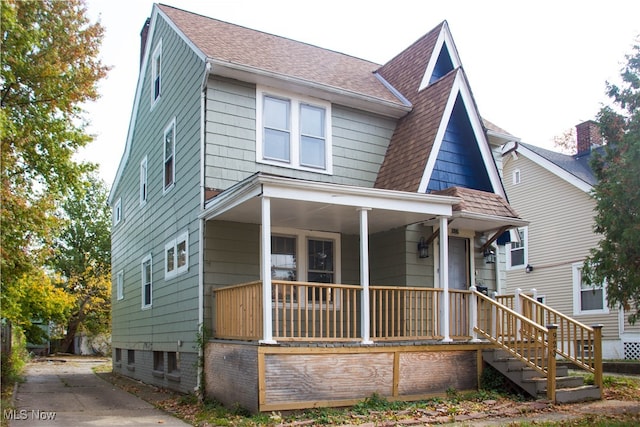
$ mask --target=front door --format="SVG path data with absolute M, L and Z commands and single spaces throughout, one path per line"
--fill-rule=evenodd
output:
M 448 268 L 449 282 L 449 289 L 469 289 L 469 254 L 468 250 L 469 244 L 469 239 L 456 237 L 449 237 L 449 247 L 448 252 L 449 264 Z
M 469 239 L 456 237 L 449 237 L 449 264 L 448 268 L 449 276 L 449 288 L 452 290 L 468 290 L 470 277 L 469 258 Z M 462 337 L 467 335 L 469 330 L 468 321 L 468 306 L 466 302 L 466 294 L 455 292 L 449 293 L 450 303 L 450 333 L 451 337 Z

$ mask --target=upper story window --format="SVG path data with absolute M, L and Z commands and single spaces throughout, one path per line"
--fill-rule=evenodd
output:
M 516 230 L 511 230 L 511 242 L 507 243 L 506 251 L 507 257 L 507 268 L 510 269 L 524 268 L 528 262 L 528 227 L 523 227 Z
M 153 53 L 152 58 L 152 65 L 151 96 L 151 104 L 154 105 L 156 101 L 160 98 L 161 94 L 162 84 L 162 42 L 160 41 L 157 46 Z
M 124 297 L 124 281 L 123 272 L 122 270 L 117 272 L 116 277 L 116 292 L 117 300 L 122 300 Z
M 116 275 L 116 297 L 120 300 L 124 298 L 124 273 L 121 269 Z
M 574 263 L 572 266 L 574 311 L 574 315 L 589 314 L 604 314 L 608 313 L 606 297 L 606 290 L 604 285 L 594 286 L 584 283 L 582 279 L 582 263 Z
M 257 145 L 256 150 L 258 162 L 298 169 L 331 174 L 332 170 L 331 123 L 331 104 L 317 99 L 294 97 L 286 94 L 258 89 L 257 96 Z
M 143 258 L 141 265 L 141 281 L 142 297 L 142 301 L 141 308 L 149 308 L 152 304 L 152 258 L 150 254 Z
M 163 188 L 165 192 L 172 188 L 175 182 L 175 141 L 176 137 L 175 124 L 175 118 L 170 125 L 164 130 L 163 145 L 163 157 L 164 161 L 163 168 Z
M 140 164 L 140 181 L 139 185 L 140 185 L 139 191 L 140 201 L 140 205 L 144 205 L 146 203 L 148 195 L 147 174 L 147 157 L 145 156 L 142 160 Z
M 165 280 L 188 270 L 188 232 L 185 232 L 165 245 Z
M 121 198 L 118 198 L 115 203 L 113 209 L 113 224 L 116 225 L 122 220 L 122 202 Z

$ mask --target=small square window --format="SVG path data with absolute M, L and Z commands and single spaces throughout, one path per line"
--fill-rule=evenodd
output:
M 179 371 L 180 366 L 179 353 L 177 352 L 167 352 L 167 372 L 170 373 L 174 373 L 178 371 Z
M 521 183 L 521 173 L 519 169 L 517 169 L 513 171 L 513 184 L 516 185 Z
M 153 362 L 154 370 L 159 371 L 164 371 L 164 353 L 161 351 L 154 351 L 153 354 Z
M 131 365 L 135 364 L 135 350 L 128 350 L 127 353 L 127 364 Z
M 188 232 L 185 232 L 175 239 L 165 244 L 165 279 L 167 279 L 184 272 L 188 271 Z

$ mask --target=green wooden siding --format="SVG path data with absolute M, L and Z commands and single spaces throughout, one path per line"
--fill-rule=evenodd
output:
M 198 327 L 198 273 L 200 177 L 200 84 L 204 70 L 204 64 L 162 19 L 158 19 L 152 39 L 150 53 L 162 39 L 162 96 L 151 108 L 151 60 L 146 64 L 147 68 L 139 97 L 129 155 L 117 188 L 113 188 L 114 200 L 121 198 L 123 215 L 122 222 L 112 228 L 112 268 L 114 272 L 124 271 L 124 299 L 118 301 L 113 294 L 113 326 L 112 344 L 114 348 L 160 351 L 195 352 Z M 164 250 L 165 244 L 188 230 L 189 260 L 189 271 L 167 280 L 164 276 Z M 176 130 L 175 161 L 175 186 L 163 195 L 163 137 L 165 129 L 175 119 Z M 148 253 L 152 255 L 153 298 L 151 309 L 141 309 L 141 261 Z M 148 200 L 142 207 L 139 201 L 139 173 L 140 161 L 147 156 L 148 179 Z M 191 388 L 195 383 L 195 374 L 181 380 L 179 388 Z M 136 369 L 136 376 L 147 380 L 142 369 Z

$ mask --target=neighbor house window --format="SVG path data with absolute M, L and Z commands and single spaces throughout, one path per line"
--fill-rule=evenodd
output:
M 170 278 L 176 275 L 184 272 L 188 270 L 188 232 L 185 232 L 165 245 L 165 278 Z
M 521 173 L 519 169 L 517 169 L 513 171 L 513 184 L 515 185 L 520 184 L 521 180 Z
M 144 205 L 146 203 L 148 194 L 147 175 L 147 157 L 145 156 L 142 160 L 140 164 L 140 181 L 139 185 L 140 185 L 139 191 L 140 201 L 140 205 Z
M 135 350 L 127 350 L 127 363 L 128 365 L 132 365 L 135 364 Z
M 527 248 L 528 230 L 525 226 L 516 230 L 511 230 L 511 241 L 507 245 L 507 268 L 511 269 L 524 268 L 527 264 L 528 252 Z
M 169 190 L 173 185 L 175 181 L 175 119 L 166 129 L 164 132 L 163 144 L 164 162 L 163 170 L 164 182 L 164 191 Z
M 117 272 L 116 277 L 116 288 L 117 300 L 122 300 L 124 297 L 124 287 L 123 272 L 122 270 Z
M 152 304 L 152 259 L 151 255 L 147 255 L 142 261 L 141 272 L 142 304 L 142 308 L 149 308 Z
M 331 104 L 324 101 L 308 98 L 293 97 L 282 93 L 267 92 L 259 89 L 257 99 L 257 127 L 258 131 L 257 146 L 257 158 L 259 162 L 325 173 L 331 173 L 332 166 L 331 159 L 330 120 Z
M 606 289 L 602 284 L 598 285 L 589 285 L 585 283 L 582 278 L 582 263 L 573 263 L 572 268 L 574 303 L 574 315 L 589 314 L 604 314 L 608 313 L 606 298 Z
M 320 283 L 339 283 L 337 263 L 339 259 L 339 235 L 332 233 L 307 232 L 299 230 L 282 230 L 278 229 L 271 239 L 271 264 L 272 280 L 313 282 Z M 280 288 L 274 286 L 274 298 L 278 298 L 278 302 L 297 302 L 305 298 L 310 302 L 315 301 L 332 302 L 332 297 L 329 289 L 312 288 L 301 286 L 296 287 L 292 295 L 285 287 Z M 284 231 L 288 235 L 280 234 L 279 231 Z M 275 292 L 281 292 L 277 296 Z M 282 294 L 281 289 L 286 291 Z
M 115 203 L 113 209 L 113 224 L 116 225 L 122 220 L 122 201 L 120 197 Z
M 122 353 L 121 348 L 116 348 L 115 351 L 115 362 L 117 362 L 118 363 L 122 361 Z
M 152 105 L 161 97 L 162 82 L 162 45 L 161 40 L 154 51 L 152 58 L 152 79 L 151 83 Z

